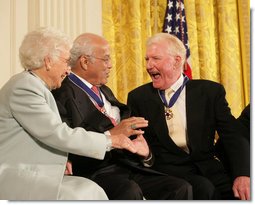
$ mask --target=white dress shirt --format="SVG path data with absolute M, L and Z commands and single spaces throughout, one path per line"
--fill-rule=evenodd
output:
M 177 146 L 181 147 L 183 149 L 187 152 L 188 152 L 187 142 L 186 138 L 187 134 L 186 111 L 186 94 L 186 87 L 184 87 L 175 103 L 171 108 L 171 109 L 173 113 L 173 117 L 170 119 L 166 119 L 170 136 Z M 165 90 L 165 96 L 168 103 L 171 98 L 178 89 L 182 86 L 184 78 L 182 74 L 179 79 L 169 88 Z

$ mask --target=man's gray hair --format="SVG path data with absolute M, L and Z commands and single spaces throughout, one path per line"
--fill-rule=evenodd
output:
M 181 40 L 179 40 L 176 36 L 166 33 L 158 33 L 148 39 L 146 45 L 149 46 L 154 43 L 160 42 L 162 41 L 167 44 L 169 54 L 173 56 L 179 56 L 183 59 L 182 60 L 181 66 L 183 67 L 184 64 L 186 59 L 186 49 L 184 45 Z
M 70 66 L 73 67 L 74 67 L 77 61 L 80 57 L 80 56 L 84 55 L 91 56 L 93 54 L 95 47 L 95 46 L 91 39 L 89 38 L 83 37 L 79 37 L 79 38 L 75 40 L 72 47 L 70 51 L 71 54 L 70 59 Z

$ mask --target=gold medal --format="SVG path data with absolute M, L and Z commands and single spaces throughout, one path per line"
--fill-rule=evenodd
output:
M 172 110 L 168 107 L 165 107 L 165 115 L 167 120 L 169 120 L 173 118 L 173 114 Z

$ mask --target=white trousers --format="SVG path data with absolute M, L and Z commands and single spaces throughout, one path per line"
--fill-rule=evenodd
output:
M 72 176 L 64 175 L 62 183 L 60 189 L 58 200 L 108 200 L 108 198 L 103 189 L 98 185 L 94 182 L 86 178 L 74 176 Z

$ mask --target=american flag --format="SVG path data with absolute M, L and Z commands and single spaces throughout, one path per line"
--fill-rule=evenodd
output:
M 163 32 L 164 32 L 175 35 L 176 36 L 183 42 L 186 48 L 186 60 L 184 70 L 184 72 L 191 80 L 192 76 L 190 60 L 190 51 L 188 37 L 186 21 L 185 13 L 184 4 L 183 0 L 167 0 L 167 5 L 164 22 L 163 28 Z

